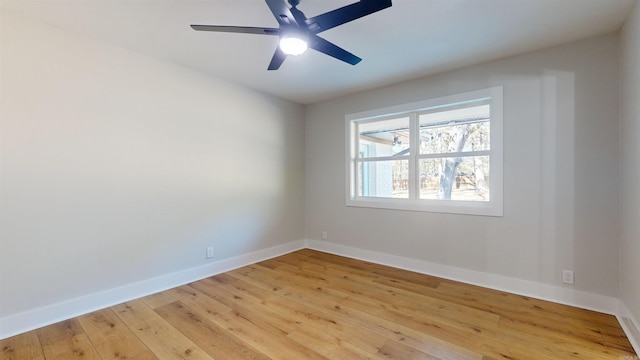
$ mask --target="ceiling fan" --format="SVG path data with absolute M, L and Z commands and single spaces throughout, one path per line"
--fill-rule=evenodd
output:
M 297 7 L 301 0 L 287 0 L 290 7 L 282 0 L 265 0 L 279 24 L 279 28 L 248 27 L 242 26 L 190 25 L 194 30 L 201 31 L 227 32 L 238 33 L 280 36 L 280 45 L 276 50 L 267 70 L 278 70 L 288 55 L 298 55 L 310 48 L 352 65 L 359 63 L 362 59 L 317 35 L 319 33 L 392 6 L 391 0 L 363 0 L 308 19 Z

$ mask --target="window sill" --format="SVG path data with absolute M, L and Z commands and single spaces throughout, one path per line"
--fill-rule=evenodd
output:
M 460 201 L 442 200 L 418 200 L 383 198 L 359 198 L 357 199 L 347 199 L 346 206 L 351 207 L 356 207 L 375 208 L 397 210 L 413 211 L 469 215 L 484 216 L 503 217 L 502 203 L 497 201 L 483 202 Z

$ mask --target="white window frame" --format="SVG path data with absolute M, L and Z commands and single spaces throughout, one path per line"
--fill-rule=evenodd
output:
M 433 212 L 489 216 L 503 216 L 503 86 L 496 86 L 490 88 L 435 98 L 417 102 L 345 115 L 346 125 L 346 206 Z M 490 178 L 489 185 L 490 201 L 471 201 L 418 199 L 417 182 L 418 177 L 416 164 L 420 156 L 417 150 L 418 139 L 419 135 L 417 113 L 442 109 L 453 108 L 469 103 L 474 103 L 480 101 L 490 104 L 490 139 L 491 149 L 487 152 L 490 158 Z M 412 189 L 409 199 L 357 196 L 356 191 L 357 187 L 356 168 L 357 164 L 358 136 L 355 124 L 386 119 L 399 116 L 410 116 L 411 149 L 409 159 L 410 174 L 409 185 Z

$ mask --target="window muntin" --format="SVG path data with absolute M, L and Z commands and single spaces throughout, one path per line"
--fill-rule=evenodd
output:
M 492 88 L 347 116 L 348 176 L 347 205 L 399 209 L 502 216 L 502 87 Z

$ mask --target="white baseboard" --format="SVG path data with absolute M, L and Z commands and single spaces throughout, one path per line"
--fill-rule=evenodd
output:
M 640 355 L 640 322 L 633 315 L 621 300 L 619 304 L 619 309 L 618 320 L 637 354 Z
M 556 286 L 525 280 L 487 273 L 435 263 L 341 245 L 325 241 L 306 240 L 307 248 L 366 261 L 439 277 L 521 295 L 596 311 L 613 315 L 618 315 L 619 303 L 617 298 L 586 292 L 565 287 Z
M 138 298 L 179 286 L 211 276 L 292 252 L 304 248 L 306 243 L 304 240 L 293 242 L 214 262 L 205 265 L 127 285 L 120 287 L 54 304 L 40 308 L 0 318 L 0 340 L 45 326 Z

